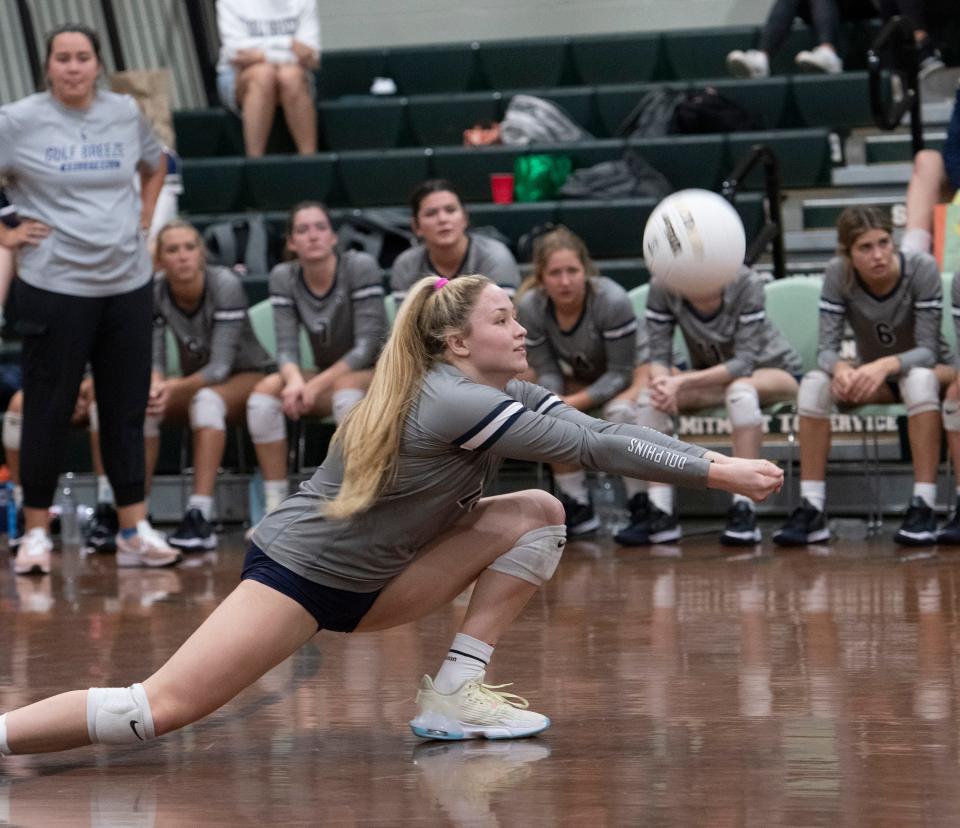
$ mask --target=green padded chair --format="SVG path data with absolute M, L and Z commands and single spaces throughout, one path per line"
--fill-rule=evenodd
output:
M 339 163 L 340 179 L 350 205 L 356 207 L 404 204 L 416 185 L 429 177 L 432 150 L 408 149 L 341 153 Z
M 830 184 L 831 170 L 829 129 L 813 129 L 781 130 L 731 133 L 727 135 L 728 157 L 728 166 L 732 169 L 742 155 L 746 154 L 754 144 L 766 144 L 773 150 L 779 161 L 782 187 L 797 188 L 825 186 Z M 761 189 L 763 185 L 762 164 L 745 179 L 744 185 L 751 189 Z
M 255 334 L 260 343 L 272 357 L 276 358 L 276 343 L 274 325 L 273 310 L 269 298 L 249 307 L 249 317 Z M 312 348 L 306 332 L 301 325 L 300 330 L 300 351 L 301 365 L 303 369 L 313 371 L 317 369 L 313 357 Z
M 664 32 L 662 43 L 664 78 L 694 79 L 699 78 L 719 78 L 727 76 L 725 61 L 727 55 L 731 50 L 752 48 L 757 41 L 758 29 L 754 26 L 739 27 L 709 28 L 671 31 Z
M 461 146 L 463 130 L 480 121 L 500 121 L 502 114 L 502 96 L 500 92 L 483 91 L 458 94 L 424 95 L 408 99 L 407 116 L 410 129 L 416 143 L 423 146 Z
M 406 108 L 406 98 L 363 97 L 321 103 L 318 108 L 320 123 L 326 146 L 333 151 L 387 149 L 399 146 L 404 133 Z
M 182 167 L 183 191 L 179 198 L 179 208 L 186 212 L 225 212 L 238 211 L 244 209 L 243 198 L 245 171 L 245 158 L 231 158 L 184 159 Z
M 394 79 L 401 94 L 410 95 L 465 92 L 470 86 L 477 72 L 476 52 L 480 49 L 478 42 L 454 44 L 426 45 L 390 49 L 387 58 L 387 75 Z
M 534 39 L 481 43 L 477 52 L 487 89 L 548 88 L 560 85 L 564 70 L 568 43 L 567 39 L 553 39 L 538 38 Z
M 585 84 L 642 82 L 652 80 L 659 60 L 661 47 L 661 35 L 658 31 L 608 35 L 582 36 L 573 38 L 570 45 L 571 56 L 577 75 Z
M 326 201 L 335 180 L 338 157 L 332 153 L 319 153 L 309 156 L 272 156 L 246 160 L 246 182 L 247 206 L 259 210 L 284 210 L 301 201 L 307 200 Z

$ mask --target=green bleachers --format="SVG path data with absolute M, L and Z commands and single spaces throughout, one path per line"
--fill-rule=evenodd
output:
M 309 156 L 278 156 L 266 157 L 246 165 L 245 197 L 246 205 L 252 209 L 262 210 L 285 209 L 300 201 L 307 200 L 327 201 L 336 179 L 338 158 L 334 153 L 323 153 Z
M 370 50 L 333 51 L 323 51 L 321 69 L 317 74 L 317 88 L 318 98 L 322 100 L 335 98 L 346 95 L 368 95 L 373 78 L 387 75 L 387 49 L 372 49 Z
M 504 89 L 554 87 L 562 84 L 567 56 L 568 39 L 543 39 L 539 38 L 511 41 L 489 42 L 482 43 L 477 50 L 480 67 L 489 89 Z
M 686 84 L 674 83 L 667 85 L 656 83 L 626 83 L 597 86 L 595 96 L 599 124 L 604 135 L 614 136 L 621 125 L 635 108 L 644 95 L 653 90 L 662 89 L 672 93 L 684 92 L 690 87 Z
M 652 80 L 657 69 L 660 55 L 661 34 L 647 32 L 616 35 L 585 36 L 572 39 L 570 47 L 573 65 L 581 81 L 587 84 L 613 84 Z
M 838 75 L 816 76 L 799 76 L 792 78 L 793 99 L 802 123 L 808 126 L 824 126 L 836 129 L 850 128 L 872 123 L 868 77 L 867 72 L 846 72 Z
M 183 193 L 180 197 L 180 209 L 189 212 L 230 212 L 246 208 L 241 199 L 244 187 L 246 161 L 241 157 L 226 157 L 224 158 L 185 159 L 182 166 Z
M 362 207 L 376 205 L 406 203 L 409 194 L 417 184 L 430 176 L 430 166 L 431 150 L 413 149 L 357 152 L 345 153 L 340 156 L 339 163 L 340 179 L 350 205 Z
M 670 31 L 663 34 L 662 51 L 665 68 L 663 78 L 722 78 L 727 76 L 725 61 L 727 55 L 731 50 L 752 48 L 757 41 L 758 31 L 755 26 L 711 28 Z
M 665 176 L 676 189 L 698 187 L 713 189 L 718 187 L 729 168 L 727 158 L 725 137 L 721 135 L 673 136 L 651 139 L 639 139 L 628 141 L 628 146 L 635 149 L 652 165 Z
M 326 146 L 332 150 L 394 148 L 400 144 L 404 128 L 407 102 L 405 98 L 379 98 L 372 97 L 348 99 L 323 103 L 319 105 L 320 123 Z
M 476 56 L 480 44 L 446 44 L 399 48 L 393 49 L 389 52 L 387 73 L 397 84 L 400 93 L 404 95 L 463 92 L 470 88 L 478 70 Z
M 441 147 L 434 150 L 432 158 L 432 170 L 435 177 L 448 179 L 455 183 L 464 200 L 471 202 L 487 202 L 491 201 L 490 182 L 490 174 L 500 172 L 513 172 L 515 158 L 524 152 L 523 148 L 492 146 L 472 148 Z
M 419 145 L 426 146 L 461 145 L 463 130 L 478 122 L 488 120 L 498 121 L 502 118 L 503 102 L 501 93 L 485 91 L 455 95 L 426 95 L 408 99 L 407 109 L 408 122 L 413 141 Z
M 727 136 L 728 161 L 726 167 L 731 168 L 755 143 L 764 143 L 771 147 L 779 159 L 782 185 L 788 188 L 798 188 L 824 186 L 830 184 L 830 169 L 829 132 L 825 129 L 799 129 L 795 130 L 767 131 L 734 133 Z M 755 189 L 763 186 L 762 169 L 756 168 L 745 181 L 744 186 Z
M 753 117 L 758 125 L 765 129 L 776 129 L 781 127 L 802 125 L 792 114 L 791 101 L 792 86 L 790 77 L 770 77 L 758 79 L 723 79 L 709 82 L 721 95 L 739 104 Z
M 635 257 L 642 254 L 642 239 L 643 229 L 656 203 L 656 199 L 621 199 L 602 201 L 565 201 L 558 203 L 557 220 L 582 237 L 593 257 L 598 259 Z

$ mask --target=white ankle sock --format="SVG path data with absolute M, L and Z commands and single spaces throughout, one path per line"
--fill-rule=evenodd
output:
M 936 491 L 937 487 L 935 483 L 919 483 L 915 482 L 913 486 L 913 496 L 922 498 L 929 508 L 935 508 L 936 502 Z
M 572 498 L 579 503 L 589 503 L 589 497 L 586 487 L 586 476 L 583 470 L 573 472 L 556 474 L 554 476 L 556 484 L 563 493 Z
M 920 228 L 910 228 L 905 231 L 903 235 L 900 247 L 901 251 L 905 253 L 911 252 L 916 253 L 931 253 L 932 236 L 930 232 Z
M 810 480 L 800 480 L 800 489 L 801 497 L 809 502 L 820 511 L 824 511 L 825 503 L 825 481 L 821 480 L 816 481 Z
M 2 715 L 0 715 L 0 756 L 12 755 L 7 742 L 6 723 L 7 714 Z
M 433 683 L 438 692 L 448 694 L 457 690 L 467 681 L 484 672 L 494 651 L 494 647 L 463 633 L 457 633 L 454 639 L 447 656 L 436 676 Z
M 22 508 L 23 502 L 23 490 L 21 484 L 14 484 L 13 490 L 14 502 L 18 509 Z M 960 487 L 958 487 L 958 493 L 960 493 Z
M 650 485 L 648 491 L 649 498 L 651 505 L 667 514 L 672 514 L 674 509 L 674 490 L 672 486 L 654 485 Z
M 634 478 L 624 477 L 623 479 L 626 498 L 628 501 L 637 494 L 647 492 L 649 487 L 648 481 L 640 480 Z
M 288 482 L 285 478 L 278 480 L 264 480 L 264 489 L 265 511 L 268 513 L 277 508 L 288 493 Z
M 113 505 L 115 501 L 114 494 L 111 483 L 106 475 L 97 475 L 97 503 L 105 503 Z
M 189 498 L 187 506 L 188 511 L 195 508 L 200 510 L 205 520 L 209 521 L 211 520 L 213 505 L 213 497 L 193 494 Z
M 755 504 L 750 498 L 740 494 L 734 494 L 732 500 L 733 504 L 741 503 L 745 503 L 752 511 L 755 510 Z

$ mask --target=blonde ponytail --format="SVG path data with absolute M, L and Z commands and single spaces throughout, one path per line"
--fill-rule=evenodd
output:
M 431 275 L 418 281 L 410 290 L 400 308 L 390 336 L 378 361 L 370 387 L 365 397 L 351 412 L 333 437 L 343 456 L 344 476 L 338 495 L 324 506 L 324 514 L 329 518 L 342 519 L 369 509 L 393 477 L 403 430 L 410 407 L 419 394 L 424 376 L 433 364 L 441 359 L 446 347 L 446 337 L 453 332 L 469 334 L 468 318 L 478 296 L 491 283 L 483 276 L 462 276 L 449 281 Z

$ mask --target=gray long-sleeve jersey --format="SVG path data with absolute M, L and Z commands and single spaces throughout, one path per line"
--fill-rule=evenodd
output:
M 203 295 L 199 306 L 190 313 L 184 311 L 175 302 L 166 279 L 161 272 L 154 280 L 153 362 L 155 370 L 167 374 L 165 329 L 169 326 L 177 343 L 181 370 L 184 376 L 200 372 L 208 385 L 221 383 L 234 374 L 245 371 L 270 371 L 273 367 L 272 359 L 257 339 L 249 319 L 247 298 L 239 278 L 225 267 L 206 267 Z
M 656 283 L 652 284 L 648 296 L 646 314 L 651 360 L 661 365 L 671 366 L 675 355 L 672 351 L 675 325 L 679 325 L 689 352 L 691 368 L 698 371 L 723 363 L 733 378 L 749 376 L 758 368 L 778 368 L 797 375 L 802 370 L 800 357 L 766 316 L 764 288 L 760 276 L 744 268 L 735 280 L 723 288 L 722 303 L 715 313 L 705 317 L 684 298 L 668 291 Z
M 535 384 L 511 380 L 503 390 L 476 383 L 443 362 L 429 371 L 404 423 L 395 474 L 370 509 L 344 520 L 326 520 L 321 513 L 322 503 L 335 498 L 343 478 L 343 459 L 336 444 L 312 477 L 259 524 L 252 539 L 268 556 L 313 582 L 361 593 L 377 590 L 402 571 L 422 547 L 446 530 L 458 517 L 471 509 L 494 477 L 502 457 L 548 462 L 554 461 L 617 474 L 700 488 L 705 488 L 710 461 L 704 458 L 705 450 L 646 428 L 597 420 L 564 404 L 551 392 Z
M 47 92 L 34 94 L 0 109 L 0 175 L 9 176 L 7 192 L 22 218 L 37 219 L 53 228 L 49 236 L 36 245 L 25 245 L 18 250 L 18 276 L 25 282 L 37 288 L 75 296 L 100 297 L 130 292 L 150 282 L 151 272 L 144 234 L 140 227 L 140 200 L 132 182 L 138 169 L 155 169 L 162 159 L 160 147 L 132 97 L 99 90 L 87 110 L 75 110 L 61 104 Z
M 857 274 L 846 275 L 844 261 L 838 257 L 831 260 L 827 267 L 821 294 L 819 320 L 818 366 L 831 375 L 839 358 L 845 322 L 849 323 L 855 337 L 860 363 L 865 364 L 887 356 L 898 356 L 904 373 L 912 367 L 932 367 L 938 362 L 951 362 L 952 357 L 941 333 L 942 305 L 942 281 L 935 260 L 927 254 L 901 253 L 901 276 L 892 290 L 881 296 L 875 295 Z
M 520 285 L 520 274 L 515 260 L 507 247 L 496 239 L 481 235 L 468 234 L 469 242 L 465 256 L 453 276 L 482 274 L 512 295 Z M 417 245 L 401 253 L 391 266 L 390 279 L 391 294 L 399 305 L 409 290 L 420 278 L 438 272 L 424 245 Z
M 343 359 L 353 371 L 372 367 L 387 336 L 388 327 L 384 305 L 383 273 L 375 259 L 370 255 L 356 251 L 347 251 L 339 256 L 333 283 L 324 295 L 315 294 L 306 283 L 302 269 L 296 262 L 282 263 L 272 270 L 269 279 L 269 289 L 274 321 L 278 365 L 301 364 L 299 326 L 303 325 L 307 332 L 316 366 L 321 371 Z
M 564 379 L 569 378 L 590 384 L 585 389 L 595 404 L 602 405 L 629 385 L 636 365 L 638 324 L 630 297 L 621 286 L 604 276 L 588 280 L 584 306 L 580 317 L 572 328 L 564 331 L 558 324 L 553 303 L 542 288 L 534 288 L 522 296 L 517 308 L 519 321 L 527 330 L 526 345 L 529 364 L 536 373 L 539 384 L 558 394 L 564 394 Z

